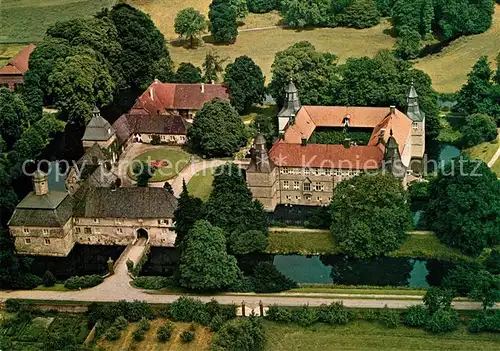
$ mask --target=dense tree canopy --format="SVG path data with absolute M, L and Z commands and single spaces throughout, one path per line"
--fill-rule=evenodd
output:
M 257 231 L 267 235 L 268 220 L 262 204 L 256 200 L 252 200 L 252 196 L 247 184 L 244 179 L 241 171 L 235 164 L 226 164 L 217 168 L 213 182 L 213 189 L 208 200 L 205 205 L 206 219 L 215 225 L 225 230 L 229 236 L 230 246 L 234 248 L 234 243 L 241 243 L 240 249 L 234 251 L 244 251 L 251 252 L 259 249 L 264 244 L 261 244 L 262 240 L 250 242 L 251 238 L 247 232 L 252 231 Z M 238 235 L 244 235 L 248 240 L 238 239 Z M 256 247 L 256 250 L 249 249 L 249 247 Z
M 480 114 L 475 114 L 467 117 L 466 116 L 465 123 L 460 130 L 462 137 L 461 144 L 465 147 L 471 147 L 479 144 L 483 142 L 487 142 L 492 141 L 496 139 L 498 134 L 497 130 L 497 126 L 494 120 L 490 117 L 486 115 Z
M 227 101 L 216 98 L 205 104 L 198 113 L 192 125 L 188 131 L 188 136 L 190 144 L 193 148 L 202 153 L 209 156 L 229 156 L 238 151 L 240 147 L 246 144 L 246 130 L 242 121 L 232 106 Z
M 256 13 L 266 13 L 271 11 L 277 9 L 279 1 L 280 0 L 247 0 L 247 5 L 249 12 Z
M 362 258 L 380 255 L 398 248 L 407 236 L 406 232 L 411 228 L 411 215 L 407 193 L 402 186 L 401 181 L 389 174 L 364 174 L 342 182 L 337 185 L 331 205 L 332 215 L 332 234 L 344 253 L 356 257 Z
M 500 243 L 500 199 L 500 182 L 492 171 L 482 162 L 478 160 L 471 160 L 463 157 L 454 160 L 440 170 L 437 177 L 431 180 L 429 190 L 431 196 L 425 216 L 427 222 L 445 244 L 459 249 L 465 253 L 478 256 L 484 248 L 496 245 Z
M 396 53 L 398 57 L 405 60 L 410 59 L 414 59 L 419 55 L 421 48 L 421 37 L 418 31 L 415 30 L 408 27 L 402 27 L 399 32 L 396 44 Z
M 123 71 L 123 75 L 126 79 L 128 84 L 134 87 L 140 88 L 152 82 L 154 78 L 154 71 L 155 63 L 164 58 L 169 58 L 169 54 L 166 48 L 164 36 L 153 23 L 150 16 L 136 9 L 132 6 L 124 3 L 119 3 L 112 8 L 109 15 L 115 26 L 118 33 L 118 40 L 121 45 L 123 53 L 120 58 L 120 65 Z
M 178 67 L 174 78 L 175 82 L 182 83 L 198 83 L 202 82 L 201 69 L 188 62 L 181 62 Z
M 334 54 L 318 52 L 312 44 L 308 42 L 299 42 L 277 53 L 271 69 L 272 73 L 272 79 L 269 88 L 270 93 L 276 101 L 279 106 L 283 105 L 285 94 L 284 89 L 292 78 L 297 87 L 302 104 L 307 105 L 332 105 L 334 96 L 334 90 L 338 83 L 336 68 L 337 58 Z
M 136 163 L 135 162 L 132 170 L 133 174 L 136 179 L 138 188 L 139 187 L 147 187 L 149 181 L 153 175 L 155 171 L 154 167 L 150 166 L 147 162 L 143 161 L 140 162 Z
M 174 213 L 175 231 L 177 235 L 176 237 L 175 246 L 178 247 L 182 245 L 184 239 L 193 226 L 195 222 L 203 218 L 203 203 L 201 199 L 191 196 L 188 192 L 186 184 L 183 179 L 182 193 L 179 195 L 177 208 Z
M 227 65 L 225 71 L 224 78 L 224 82 L 228 87 L 231 92 L 231 102 L 239 114 L 248 111 L 252 104 L 260 104 L 264 100 L 265 94 L 265 78 L 259 66 L 257 66 L 253 60 L 247 56 L 239 56 L 234 62 Z
M 200 33 L 204 31 L 207 27 L 206 22 L 204 15 L 194 8 L 190 7 L 191 8 L 186 8 L 179 11 L 175 19 L 174 28 L 175 28 L 175 32 L 185 39 L 189 41 L 191 47 L 194 47 L 194 41 Z
M 95 104 L 101 106 L 112 102 L 115 85 L 113 80 L 110 75 L 108 70 L 99 63 L 96 58 L 90 54 L 86 54 L 70 56 L 63 60 L 58 61 L 48 79 L 48 93 L 53 97 L 55 106 L 59 107 L 69 119 L 77 123 L 84 125 L 89 121 L 92 115 L 92 109 Z
M 200 220 L 194 224 L 193 228 L 189 232 L 184 242 L 180 263 L 180 283 L 183 287 L 196 290 L 210 291 L 226 289 L 234 283 L 239 273 L 236 259 L 232 256 L 227 254 L 226 247 L 226 239 L 223 230 L 210 224 L 208 221 Z
M 479 113 L 486 114 L 493 117 L 498 121 L 500 121 L 500 84 L 492 80 L 493 72 L 490 67 L 486 56 L 483 56 L 476 62 L 468 76 L 468 81 L 460 90 L 457 97 L 458 104 L 457 109 L 462 112 L 469 114 Z
M 209 16 L 211 33 L 214 40 L 219 43 L 234 43 L 238 35 L 237 24 L 237 13 L 233 4 L 233 0 L 213 0 L 210 5 Z

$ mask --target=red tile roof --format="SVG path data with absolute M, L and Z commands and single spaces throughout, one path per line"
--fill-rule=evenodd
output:
M 229 93 L 227 87 L 222 84 L 190 84 L 162 83 L 155 80 L 138 99 L 132 109 L 145 109 L 151 114 L 158 114 L 158 110 L 161 113 L 166 110 L 178 109 L 189 110 L 199 110 L 207 102 L 217 97 L 225 100 L 229 100 Z
M 277 141 L 269 152 L 269 156 L 276 166 L 293 167 L 313 167 L 330 168 L 353 169 L 378 169 L 383 159 L 383 152 L 378 146 L 353 146 L 346 148 L 342 145 L 310 144 L 303 146 L 300 144 L 288 144 L 283 141 Z
M 392 112 L 390 108 L 382 107 L 356 107 L 334 106 L 302 106 L 296 115 L 294 124 L 286 126 L 284 139 L 275 143 L 270 151 L 270 157 L 276 165 L 299 167 L 304 167 L 312 161 L 311 167 L 351 168 L 358 169 L 377 169 L 382 161 L 385 148 L 384 144 L 378 141 L 383 128 L 385 131 L 383 137 L 385 143 L 389 139 L 391 128 L 402 154 L 411 132 L 412 121 L 407 115 L 396 109 Z M 309 144 L 301 147 L 302 138 L 309 140 L 316 127 L 343 127 L 345 116 L 349 116 L 349 126 L 357 128 L 372 128 L 373 132 L 370 140 L 366 146 L 353 146 L 347 149 L 342 145 Z
M 32 52 L 35 50 L 36 46 L 31 44 L 22 50 L 14 57 L 9 60 L 7 65 L 1 68 L 0 69 L 0 75 L 24 74 L 28 69 L 29 58 Z

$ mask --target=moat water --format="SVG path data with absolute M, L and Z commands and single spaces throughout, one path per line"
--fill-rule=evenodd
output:
M 356 285 L 387 286 L 425 287 L 439 285 L 448 270 L 454 267 L 454 263 L 436 260 L 423 260 L 383 257 L 367 259 L 354 259 L 341 255 L 305 256 L 293 255 L 250 254 L 238 258 L 239 265 L 243 272 L 250 275 L 257 262 L 271 262 L 281 273 L 299 283 L 310 283 Z M 179 255 L 176 249 L 162 248 L 152 248 L 149 258 L 143 268 L 142 275 L 153 276 L 158 275 L 168 276 L 172 274 Z

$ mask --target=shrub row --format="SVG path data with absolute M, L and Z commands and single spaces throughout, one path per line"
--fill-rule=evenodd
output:
M 248 318 L 235 319 L 225 324 L 215 335 L 213 339 L 212 346 L 212 351 L 231 351 L 235 350 L 242 351 L 258 351 L 263 349 L 266 338 L 265 331 L 262 325 L 260 318 L 252 316 Z
M 133 281 L 134 286 L 138 288 L 153 290 L 157 290 L 175 286 L 174 280 L 172 277 L 152 276 L 138 276 Z
M 486 332 L 500 332 L 500 311 L 496 310 L 490 310 L 490 311 L 479 313 L 472 319 L 468 322 L 468 330 L 473 333 Z
M 212 331 L 216 331 L 227 321 L 236 317 L 236 305 L 220 305 L 217 301 L 213 300 L 207 303 L 203 303 L 202 301 L 186 297 L 182 297 L 169 305 L 166 312 L 166 317 L 173 321 L 188 322 L 194 322 L 205 326 L 209 326 Z
M 137 301 L 132 302 L 120 301 L 116 303 L 109 303 L 105 304 L 99 303 L 93 303 L 89 306 L 88 313 L 89 322 L 91 326 L 100 320 L 104 322 L 113 323 L 117 316 L 123 316 L 128 322 L 137 322 L 142 318 L 151 319 L 154 315 L 151 306 L 147 302 Z
M 329 305 L 323 305 L 318 308 L 311 308 L 307 305 L 294 309 L 282 307 L 275 305 L 270 306 L 267 312 L 266 319 L 277 322 L 284 322 L 288 323 L 292 322 L 305 327 L 312 325 L 317 322 L 321 322 L 331 324 L 347 324 L 349 321 L 349 314 L 341 302 L 334 302 Z
M 145 336 L 145 334 L 150 328 L 150 324 L 149 320 L 143 317 L 139 321 L 136 326 L 136 328 L 132 334 L 134 340 L 136 341 L 140 341 L 144 340 Z
M 64 287 L 68 289 L 73 290 L 88 288 L 98 285 L 104 281 L 103 277 L 99 275 L 89 275 L 85 276 L 74 276 L 67 279 L 64 284 Z

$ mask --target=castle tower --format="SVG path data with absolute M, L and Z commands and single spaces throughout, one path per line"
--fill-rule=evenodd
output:
M 83 146 L 85 150 L 90 149 L 93 145 L 97 143 L 101 148 L 108 150 L 108 151 L 112 157 L 112 161 L 115 162 L 118 156 L 116 151 L 116 147 L 112 147 L 112 146 L 116 140 L 116 133 L 115 129 L 111 126 L 109 122 L 101 116 L 99 109 L 95 106 L 93 110 L 93 116 L 89 123 L 87 124 L 84 135 L 82 139 Z
M 268 151 L 266 145 L 266 141 L 263 135 L 259 134 L 254 141 L 254 145 L 252 149 L 252 156 L 250 164 L 246 171 L 247 179 L 247 183 L 254 199 L 258 199 L 263 204 L 265 209 L 269 211 L 273 211 L 277 204 L 277 185 L 276 168 L 268 156 Z
M 294 119 L 297 112 L 300 110 L 301 106 L 298 94 L 298 91 L 291 78 L 289 83 L 285 90 L 285 101 L 283 107 L 278 115 L 278 119 L 279 131 L 282 132 L 289 121 Z
M 385 171 L 392 173 L 395 177 L 400 178 L 404 178 L 406 174 L 406 168 L 402 162 L 401 155 L 399 150 L 399 146 L 395 138 L 394 139 L 392 128 L 390 131 L 390 136 L 387 141 L 384 156 L 383 166 Z
M 35 195 L 40 196 L 47 195 L 49 192 L 48 178 L 47 174 L 46 174 L 41 171 L 36 171 L 33 177 L 33 179 Z
M 409 92 L 407 98 L 407 115 L 412 121 L 411 146 L 411 158 L 423 158 L 425 151 L 425 113 L 420 110 L 418 100 L 418 95 L 416 91 L 412 82 L 410 86 Z

